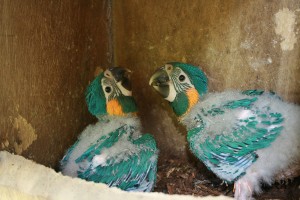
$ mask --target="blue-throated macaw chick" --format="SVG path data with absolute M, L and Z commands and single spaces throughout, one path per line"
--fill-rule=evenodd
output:
M 298 165 L 300 160 L 300 106 L 282 101 L 278 96 L 271 92 L 266 92 L 262 90 L 254 90 L 238 91 L 230 90 L 218 93 L 208 93 L 207 84 L 207 77 L 201 69 L 195 66 L 188 64 L 176 62 L 172 62 L 158 69 L 152 76 L 149 83 L 164 98 L 169 101 L 180 122 L 186 126 L 188 132 L 187 137 L 190 149 L 196 157 L 202 161 L 206 166 L 220 178 L 229 183 L 234 182 L 235 186 L 235 198 L 240 199 L 251 199 L 254 192 L 259 193 L 261 190 L 261 183 L 271 184 L 278 173 L 293 165 Z
M 123 190 L 130 191 L 150 191 L 153 189 L 156 179 L 158 151 L 155 140 L 151 134 L 142 134 L 140 121 L 136 114 L 137 108 L 134 100 L 132 96 L 130 80 L 130 70 L 120 67 L 115 67 L 108 69 L 97 76 L 88 87 L 86 91 L 86 100 L 89 112 L 98 118 L 98 123 L 87 126 L 78 138 L 74 145 L 70 147 L 61 161 L 61 170 L 64 175 L 86 179 L 84 180 L 104 183 L 111 187 L 117 187 Z

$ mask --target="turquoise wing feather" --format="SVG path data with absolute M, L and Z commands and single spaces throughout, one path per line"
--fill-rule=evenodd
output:
M 69 163 L 69 159 L 71 155 L 71 154 L 76 147 L 78 145 L 79 141 L 76 141 L 67 151 L 65 155 L 60 162 L 60 170 L 62 170 L 62 169 L 67 163 L 68 161 Z
M 84 171 L 79 173 L 79 177 L 90 181 L 106 183 L 110 186 L 117 187 L 129 191 L 133 190 L 144 191 L 151 191 L 152 187 L 156 180 L 156 173 L 157 157 L 156 146 L 154 140 L 151 135 L 144 135 L 137 140 L 132 142 L 137 145 L 141 145 L 143 149 L 137 154 L 133 155 L 129 158 L 123 161 L 118 163 L 114 163 L 114 157 L 107 161 L 108 165 L 104 166 L 99 166 L 94 169 L 90 168 Z
M 245 173 L 246 169 L 257 159 L 256 151 L 268 147 L 277 137 L 281 132 L 283 128 L 282 122 L 283 124 L 284 119 L 280 113 L 275 113 L 268 107 L 261 109 L 256 108 L 254 104 L 263 92 L 258 90 L 244 91 L 244 94 L 250 97 L 226 102 L 219 106 L 213 106 L 207 110 L 202 109 L 195 119 L 200 124 L 196 127 L 188 131 L 188 139 L 192 152 L 201 160 L 206 164 L 206 166 L 219 176 L 219 177 L 228 182 L 234 181 Z M 232 126 L 229 133 L 225 133 L 221 132 L 217 133 L 207 133 L 206 117 L 216 116 L 218 115 L 222 116 L 226 113 L 235 111 L 237 109 L 248 110 L 252 111 L 249 117 L 242 119 L 234 118 L 235 122 Z M 209 138 L 209 134 L 215 135 Z
M 124 155 L 117 155 L 109 156 L 104 163 L 95 166 L 93 162 L 93 158 L 98 155 L 100 155 L 103 150 L 108 149 L 117 143 L 124 134 L 128 134 L 128 126 L 123 126 L 108 135 L 102 137 L 79 157 L 74 161 L 78 164 L 82 162 L 89 162 L 89 168 L 81 169 L 77 172 L 79 177 L 86 180 L 91 181 L 104 183 L 112 187 L 117 187 L 124 190 L 131 191 L 151 191 L 156 180 L 157 160 L 157 152 L 156 143 L 152 135 L 145 134 L 136 139 L 131 138 L 134 129 L 130 130 L 130 135 L 126 136 L 130 142 L 134 145 L 137 150 L 133 152 L 128 151 L 126 155 L 126 149 L 124 149 Z
M 124 125 L 114 131 L 110 133 L 106 136 L 103 136 L 100 138 L 83 153 L 80 157 L 75 160 L 76 163 L 82 162 L 82 161 L 86 160 L 89 162 L 91 162 L 95 155 L 99 155 L 104 148 L 109 148 L 115 144 L 122 135 L 127 133 L 126 128 L 128 126 Z

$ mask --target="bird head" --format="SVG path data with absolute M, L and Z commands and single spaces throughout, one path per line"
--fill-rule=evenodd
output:
M 187 113 L 198 101 L 202 96 L 206 94 L 207 90 L 207 78 L 203 71 L 197 67 L 189 64 L 176 62 L 168 63 L 156 70 L 156 72 L 151 76 L 149 84 L 165 99 L 169 101 L 176 115 L 180 117 Z
M 108 115 L 123 116 L 127 114 L 136 112 L 137 110 L 135 102 L 132 96 L 130 77 L 131 71 L 125 68 L 119 67 L 114 67 L 106 70 L 98 75 L 91 83 L 88 87 L 86 91 L 86 100 L 88 107 L 89 112 L 96 117 L 100 117 L 104 115 Z

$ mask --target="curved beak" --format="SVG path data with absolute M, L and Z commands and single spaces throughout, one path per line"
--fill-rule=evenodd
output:
M 131 71 L 129 69 L 121 67 L 112 67 L 114 68 L 109 68 L 109 70 L 111 73 L 113 77 L 117 83 L 121 83 L 122 86 L 126 89 L 130 91 L 131 91 L 131 83 L 130 79 Z
M 159 68 L 151 77 L 149 83 L 150 86 L 164 86 L 169 84 L 169 80 L 170 80 L 168 75 L 166 71 L 165 72 L 164 68 Z
M 151 77 L 149 83 L 150 87 L 151 86 L 163 96 L 163 98 L 167 98 L 169 94 L 170 90 L 170 79 L 168 74 L 165 70 L 164 67 L 157 69 L 156 71 Z

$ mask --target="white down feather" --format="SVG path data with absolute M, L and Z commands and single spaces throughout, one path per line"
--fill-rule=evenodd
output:
M 61 169 L 63 174 L 68 175 L 73 177 L 77 177 L 77 172 L 80 168 L 83 169 L 87 169 L 91 163 L 86 162 L 82 162 L 79 164 L 75 163 L 75 160 L 83 154 L 91 145 L 95 144 L 97 140 L 103 136 L 107 135 L 118 128 L 126 124 L 136 128 L 133 134 L 133 140 L 141 136 L 140 130 L 141 128 L 140 120 L 136 116 L 123 117 L 121 118 L 119 117 L 110 116 L 92 125 L 87 126 L 78 138 L 78 143 L 71 153 L 67 162 Z M 100 155 L 95 156 L 92 161 L 92 167 L 94 168 L 99 165 L 106 166 L 106 160 L 112 157 L 116 158 L 116 163 L 122 159 L 126 158 L 127 155 L 137 153 L 141 150 L 128 141 L 127 134 L 124 134 L 116 144 L 109 148 L 103 150 Z
M 267 94 L 257 95 L 258 99 L 253 105 L 259 109 L 263 109 L 265 106 L 269 106 L 273 112 L 281 113 L 284 119 L 283 125 L 284 127 L 281 133 L 272 144 L 268 147 L 257 151 L 259 158 L 246 170 L 246 174 L 239 179 L 235 184 L 239 188 L 235 193 L 235 197 L 239 199 L 248 199 L 252 197 L 253 192 L 260 193 L 262 182 L 269 184 L 273 182 L 276 174 L 290 166 L 295 164 L 299 164 L 300 160 L 300 106 L 290 103 L 284 102 L 274 95 Z M 195 126 L 195 120 L 193 120 L 198 113 L 201 114 L 201 108 L 207 109 L 214 105 L 221 105 L 223 102 L 246 98 L 253 98 L 253 97 L 241 94 L 239 91 L 226 91 L 221 93 L 209 93 L 195 105 L 191 112 L 184 116 L 181 122 L 186 126 L 188 130 Z M 243 109 L 237 109 L 237 111 L 225 113 L 224 115 L 210 116 L 201 116 L 206 123 L 210 123 L 210 133 L 214 133 L 217 134 L 222 132 L 226 134 L 226 130 L 230 130 L 235 120 L 250 117 L 254 114 L 253 113 Z M 209 137 L 213 137 L 216 135 L 210 135 Z

